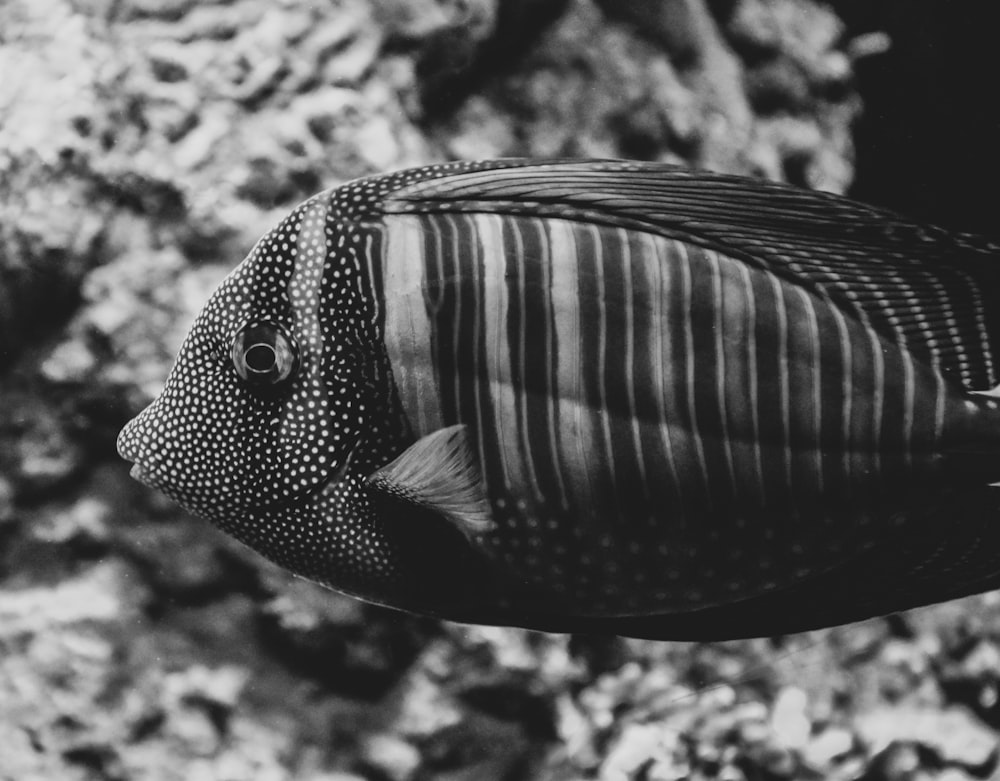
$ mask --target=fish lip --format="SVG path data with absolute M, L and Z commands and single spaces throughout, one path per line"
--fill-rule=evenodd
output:
M 142 484 L 152 488 L 159 488 L 155 470 L 148 463 L 144 463 L 140 454 L 126 445 L 120 437 L 118 444 L 118 452 L 120 457 L 124 460 L 132 464 L 128 476 Z
M 136 462 L 132 464 L 131 468 L 129 472 L 129 477 L 143 484 L 148 484 L 150 477 L 148 473 L 142 465 Z
M 137 461 L 133 461 L 131 468 L 129 472 L 129 477 L 146 486 L 154 489 L 161 490 L 156 473 L 147 466 Z
M 155 454 L 151 454 L 142 446 L 140 434 L 137 430 L 145 414 L 145 410 L 127 423 L 120 431 L 116 441 L 116 448 L 119 456 L 124 460 L 133 463 L 129 472 L 129 477 L 149 487 L 159 490 L 159 481 L 155 470 L 156 460 Z

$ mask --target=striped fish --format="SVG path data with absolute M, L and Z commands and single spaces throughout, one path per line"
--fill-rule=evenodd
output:
M 762 635 L 843 623 L 999 586 L 1000 426 L 996 386 L 1000 307 L 989 304 L 1000 283 L 997 245 L 923 225 L 845 199 L 769 183 L 643 162 L 507 160 L 432 166 L 353 182 L 309 199 L 266 236 L 214 294 L 189 335 L 161 396 L 122 431 L 118 448 L 138 477 L 299 575 L 371 601 L 460 621 L 689 640 Z

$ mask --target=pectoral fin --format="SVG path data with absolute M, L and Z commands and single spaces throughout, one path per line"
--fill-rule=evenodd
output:
M 438 513 L 468 537 L 491 530 L 494 525 L 482 475 L 474 456 L 465 425 L 461 424 L 441 429 L 421 438 L 390 463 L 380 469 L 368 478 L 369 487 Z

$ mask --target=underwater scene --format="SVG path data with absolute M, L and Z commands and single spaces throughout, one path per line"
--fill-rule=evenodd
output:
M 1000 778 L 1000 225 L 996 24 L 1000 8 L 905 0 L 0 0 L 0 781 L 585 781 L 949 780 Z

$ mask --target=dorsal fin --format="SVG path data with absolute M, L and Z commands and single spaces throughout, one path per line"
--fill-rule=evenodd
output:
M 985 240 L 911 222 L 895 214 L 826 193 L 813 192 L 771 182 L 708 173 L 663 164 L 604 161 L 505 161 L 408 185 L 386 197 L 385 212 L 466 211 L 556 217 L 636 228 L 712 248 L 777 274 L 835 303 L 841 310 L 867 324 L 888 341 L 898 343 L 971 391 L 996 387 L 998 380 L 994 351 L 1000 343 L 1000 306 L 987 307 L 987 302 L 1000 300 L 1000 246 Z
M 480 469 L 474 458 L 468 439 L 467 428 L 463 423 L 440 429 L 419 439 L 393 461 L 370 476 L 368 480 L 370 487 L 436 512 L 451 522 L 468 537 L 491 530 L 494 525 Z

